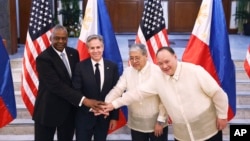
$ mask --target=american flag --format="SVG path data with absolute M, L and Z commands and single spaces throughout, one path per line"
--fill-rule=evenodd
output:
M 156 56 L 155 54 L 157 50 L 163 46 L 168 46 L 169 44 L 168 38 L 167 35 L 167 30 L 165 24 L 165 20 L 163 14 L 163 9 L 161 5 L 161 0 L 148 0 L 148 1 L 145 5 L 142 19 L 140 24 L 139 27 L 135 42 L 145 44 L 150 55 L 149 59 L 151 59 L 155 64 L 156 62 Z
M 35 60 L 37 56 L 51 44 L 49 40 L 51 33 L 50 29 L 54 28 L 53 27 L 52 12 L 51 13 L 52 7 L 51 0 L 33 0 L 31 9 L 29 26 L 27 34 L 24 52 L 22 71 L 21 93 L 24 102 L 27 108 L 31 115 L 33 115 L 34 104 L 37 94 L 38 87 L 38 83 L 39 83 L 36 69 L 36 65 Z
M 244 68 L 249 78 L 250 78 L 250 44 L 246 53 L 246 57 L 244 61 Z

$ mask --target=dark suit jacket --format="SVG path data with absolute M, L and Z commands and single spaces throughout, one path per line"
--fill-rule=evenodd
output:
M 75 110 L 76 106 L 78 106 L 82 97 L 81 93 L 73 89 L 72 85 L 72 81 L 62 60 L 52 47 L 49 47 L 39 55 L 36 59 L 36 66 L 38 74 L 39 84 L 37 97 L 35 103 L 33 118 L 34 121 L 49 126 L 58 126 L 64 121 L 67 116 L 72 115 L 72 110 Z M 74 49 L 66 46 L 66 54 L 67 54 L 72 73 L 74 72 L 75 65 L 79 62 L 79 56 L 78 51 Z
M 104 81 L 103 86 L 101 92 L 98 90 L 98 87 L 95 79 L 93 66 L 90 58 L 83 61 L 82 61 L 76 65 L 75 74 L 73 78 L 73 86 L 79 91 L 86 97 L 92 99 L 101 100 L 99 101 L 104 101 L 106 96 L 110 90 L 114 87 L 118 80 L 119 79 L 118 68 L 116 64 L 110 61 L 104 59 Z M 95 117 L 92 112 L 89 112 L 89 108 L 85 106 L 81 107 L 77 109 L 82 111 L 80 112 L 84 112 L 87 115 L 92 114 L 93 116 L 90 120 L 95 120 L 96 117 Z M 114 110 L 116 111 L 111 112 L 110 118 L 113 119 L 118 119 L 118 110 Z

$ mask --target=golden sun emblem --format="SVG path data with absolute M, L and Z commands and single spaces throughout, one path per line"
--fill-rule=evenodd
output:
M 93 20 L 92 12 L 92 8 L 87 8 L 85 12 L 85 14 L 84 18 L 82 22 L 82 27 L 87 30 L 88 30 L 89 26 L 89 23 L 90 25 Z
M 201 27 L 205 26 L 201 24 L 206 24 L 208 16 L 209 12 L 208 14 L 209 8 L 208 10 L 209 6 L 207 4 L 203 4 L 203 6 L 202 4 L 198 13 L 198 15 L 196 21 L 196 26 L 200 27 L 203 31 L 204 32 L 198 32 L 200 33 L 199 36 L 201 38 L 205 40 L 207 39 L 208 35 L 206 31 L 207 30 L 205 30 Z
M 207 4 L 205 4 L 201 6 L 199 11 L 198 14 L 196 21 L 196 24 L 202 24 L 203 20 L 207 18 L 208 16 L 208 8 Z

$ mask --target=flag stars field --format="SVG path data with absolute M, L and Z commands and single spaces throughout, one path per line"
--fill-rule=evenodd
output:
M 167 35 L 167 31 L 164 18 L 163 15 L 163 10 L 161 4 L 159 0 L 151 0 L 146 3 L 145 2 L 145 7 L 143 13 L 142 19 L 136 36 L 136 43 L 141 43 L 145 44 L 150 55 L 149 58 L 150 61 L 156 62 L 156 58 L 155 54 L 158 49 L 163 46 L 168 46 L 169 44 L 168 38 Z

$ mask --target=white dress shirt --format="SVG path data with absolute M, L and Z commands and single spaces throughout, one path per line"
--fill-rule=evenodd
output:
M 148 97 L 137 102 L 135 102 L 130 105 L 128 105 L 128 121 L 127 123 L 128 127 L 134 130 L 142 132 L 152 132 L 154 131 L 154 127 L 157 121 L 165 122 L 167 117 L 167 115 L 164 107 L 160 101 L 159 97 L 157 95 L 153 95 L 153 96 Z M 133 68 L 134 67 L 129 67 L 125 69 L 122 75 L 119 79 L 116 85 L 109 93 L 106 97 L 105 101 L 110 102 L 117 98 L 122 96 L 122 95 L 125 90 L 129 91 L 135 89 L 141 84 L 149 79 L 152 74 L 157 73 L 160 71 L 158 66 L 152 63 L 148 62 L 147 62 L 145 66 L 139 71 Z M 133 93 L 133 95 L 138 95 L 135 93 Z

